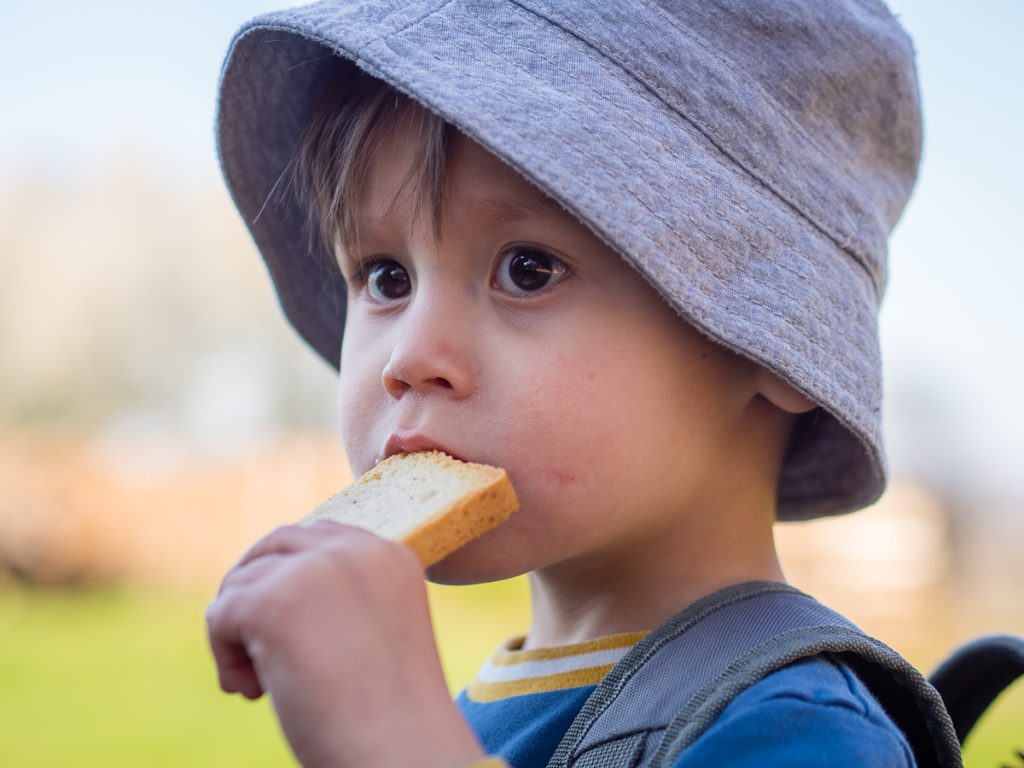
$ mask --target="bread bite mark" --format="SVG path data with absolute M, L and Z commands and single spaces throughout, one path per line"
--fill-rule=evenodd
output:
M 382 461 L 349 486 L 331 497 L 298 523 L 304 525 L 323 519 L 361 527 L 384 537 L 403 543 L 414 550 L 425 568 L 432 565 L 467 543 L 505 521 L 519 507 L 514 490 L 505 470 L 488 465 L 459 461 L 437 450 L 397 454 Z

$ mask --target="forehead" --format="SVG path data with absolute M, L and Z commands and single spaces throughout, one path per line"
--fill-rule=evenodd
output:
M 458 215 L 495 225 L 507 224 L 526 219 L 553 219 L 578 225 L 578 221 L 555 201 L 469 137 L 455 132 L 443 159 L 445 170 L 440 203 Z M 417 189 L 415 170 L 421 159 L 423 145 L 411 131 L 397 129 L 393 135 L 381 143 L 373 153 L 360 203 L 359 219 L 369 226 L 393 216 L 399 209 L 412 203 L 420 193 L 420 203 L 430 201 L 430 190 Z
M 481 211 L 510 216 L 545 215 L 568 215 L 560 205 L 529 182 L 514 169 L 496 157 L 472 139 L 459 135 L 453 143 L 450 155 L 449 172 L 453 184 L 455 197 L 474 197 L 473 203 L 480 207 Z

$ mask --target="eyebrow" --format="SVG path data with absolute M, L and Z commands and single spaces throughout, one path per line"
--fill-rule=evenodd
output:
M 576 221 L 575 217 L 563 208 L 559 204 L 531 184 L 506 195 L 486 195 L 469 201 L 468 207 L 472 215 L 486 221 L 493 226 L 501 226 L 515 223 L 533 217 Z M 364 232 L 373 232 L 375 228 L 375 221 L 361 218 L 360 227 Z
M 533 187 L 529 186 L 508 196 L 485 196 L 473 201 L 470 206 L 474 213 L 497 225 L 512 223 L 531 217 L 547 217 L 562 218 L 571 217 L 569 213 L 550 197 Z

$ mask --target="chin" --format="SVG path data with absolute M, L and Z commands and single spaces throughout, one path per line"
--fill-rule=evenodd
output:
M 525 558 L 509 557 L 509 550 L 507 542 L 489 534 L 467 544 L 442 560 L 426 569 L 426 579 L 433 583 L 447 585 L 471 585 L 503 580 L 520 575 L 530 569 Z

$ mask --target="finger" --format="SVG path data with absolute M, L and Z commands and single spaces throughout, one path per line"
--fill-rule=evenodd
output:
M 291 525 L 278 528 L 255 543 L 239 558 L 234 567 L 236 568 L 263 556 L 270 554 L 290 554 L 307 548 L 314 545 L 321 538 L 322 534 L 308 528 Z
M 320 519 L 308 524 L 281 526 L 258 541 L 244 553 L 239 562 L 243 562 L 270 553 L 280 553 L 285 554 L 307 548 L 323 541 L 325 536 L 344 537 L 377 536 L 372 532 L 366 529 L 329 520 Z
M 221 646 L 219 652 L 217 646 L 213 646 L 215 659 L 217 666 L 219 682 L 223 691 L 230 693 L 237 693 L 253 700 L 260 698 L 263 694 L 263 689 L 254 665 L 251 659 L 242 646 L 233 647 Z
M 328 536 L 337 539 L 358 539 L 362 537 L 380 538 L 378 535 L 366 529 L 329 520 L 318 520 L 308 524 L 283 526 L 273 531 L 250 547 L 236 563 L 236 567 L 268 554 L 289 554 L 308 549 L 323 543 Z
M 229 597 L 218 597 L 208 607 L 206 613 L 208 638 L 217 669 L 220 685 L 225 692 L 241 694 L 251 699 L 259 698 L 263 692 L 255 664 L 248 650 L 244 633 L 245 597 L 236 588 Z
M 276 572 L 281 569 L 289 555 L 281 554 L 267 554 L 244 563 L 237 564 L 230 569 L 223 578 L 217 593 L 218 597 L 231 589 L 254 586 L 265 579 L 274 578 Z
M 344 523 L 334 520 L 324 518 L 320 518 L 309 523 L 305 523 L 301 527 L 306 530 L 319 531 L 318 537 L 321 538 L 325 535 L 329 535 L 351 537 L 379 537 L 379 535 L 365 528 Z

